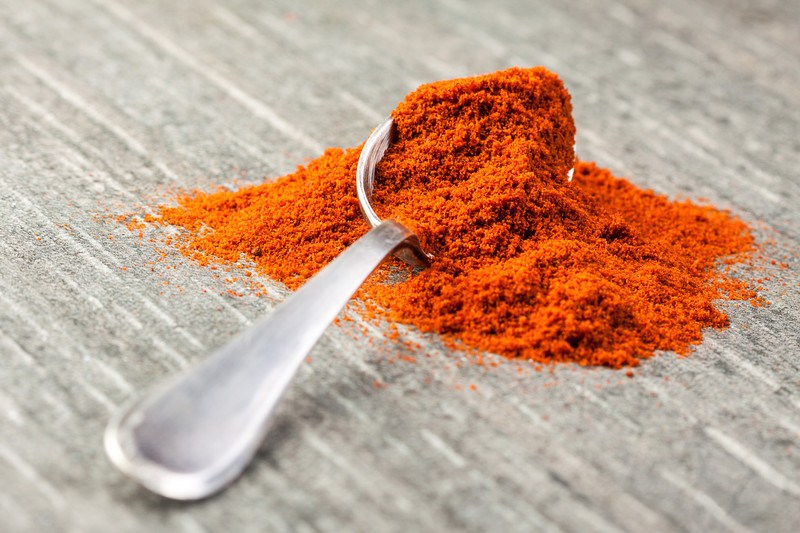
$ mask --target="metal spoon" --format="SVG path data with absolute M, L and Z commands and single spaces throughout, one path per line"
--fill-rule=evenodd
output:
M 110 422 L 105 433 L 105 449 L 112 462 L 121 470 L 155 493 L 178 500 L 202 499 L 219 491 L 241 474 L 262 443 L 275 409 L 301 363 L 328 326 L 371 273 L 392 253 L 415 266 L 427 266 L 429 257 L 422 251 L 415 233 L 396 221 L 381 221 L 370 205 L 376 166 L 390 143 L 393 126 L 390 118 L 379 125 L 366 141 L 358 162 L 356 177 L 358 196 L 362 212 L 373 228 L 311 279 L 271 313 L 222 347 L 199 365 L 165 382 L 115 416 Z

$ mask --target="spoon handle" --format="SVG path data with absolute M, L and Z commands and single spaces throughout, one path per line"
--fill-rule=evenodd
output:
M 240 474 L 260 446 L 274 410 L 301 363 L 325 330 L 368 276 L 392 253 L 405 247 L 425 261 L 416 236 L 402 224 L 389 220 L 374 228 L 346 250 L 268 315 L 222 347 L 201 364 L 167 381 L 114 418 L 106 429 L 105 446 L 112 463 L 154 492 L 173 499 L 190 500 L 203 498 L 218 491 Z

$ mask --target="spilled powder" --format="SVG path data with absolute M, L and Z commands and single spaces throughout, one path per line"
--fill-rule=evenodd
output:
M 687 201 L 676 201 L 637 187 L 590 162 L 574 161 L 574 128 L 569 95 L 556 75 L 542 68 L 512 69 L 483 76 L 432 83 L 411 92 L 392 114 L 398 134 L 378 167 L 373 207 L 380 217 L 397 219 L 417 232 L 424 248 L 435 256 L 429 269 L 413 273 L 396 259 L 372 277 L 359 295 L 382 317 L 442 335 L 445 340 L 471 349 L 540 362 L 573 362 L 583 365 L 634 366 L 660 349 L 685 354 L 702 339 L 703 328 L 726 328 L 729 317 L 714 304 L 720 300 L 758 300 L 744 282 L 730 277 L 718 264 L 742 262 L 755 247 L 749 227 L 730 213 Z M 295 289 L 366 232 L 355 191 L 355 172 L 360 148 L 330 150 L 288 176 L 238 190 L 182 195 L 147 222 L 183 228 L 182 237 L 171 244 L 202 265 L 252 260 L 261 273 Z M 403 271 L 403 281 L 390 281 L 389 268 Z M 574 162 L 574 179 L 568 182 L 567 174 Z

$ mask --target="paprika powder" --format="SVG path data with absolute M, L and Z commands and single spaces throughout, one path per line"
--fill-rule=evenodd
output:
M 373 205 L 379 217 L 397 219 L 418 233 L 424 249 L 435 256 L 429 269 L 408 274 L 402 282 L 387 282 L 386 267 L 360 293 L 388 319 L 414 326 L 470 348 L 538 362 L 571 362 L 583 365 L 632 366 L 662 349 L 685 354 L 702 339 L 703 328 L 726 328 L 729 317 L 714 304 L 717 300 L 755 298 L 746 283 L 717 268 L 719 260 L 741 261 L 755 246 L 749 226 L 726 211 L 685 201 L 674 201 L 648 190 L 641 189 L 590 162 L 575 162 L 570 96 L 557 76 L 543 68 L 515 68 L 477 77 L 431 83 L 411 92 L 392 114 L 398 133 L 377 168 Z M 177 197 L 177 205 L 162 206 L 152 222 L 184 228 L 178 245 L 183 253 L 202 263 L 251 259 L 262 273 L 295 289 L 369 229 L 359 210 L 354 178 L 360 149 L 331 148 L 314 161 L 275 181 L 231 191 L 199 192 Z M 574 163 L 574 180 L 567 177 Z

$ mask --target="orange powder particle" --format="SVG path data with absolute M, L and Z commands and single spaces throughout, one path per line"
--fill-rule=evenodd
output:
M 572 164 L 574 131 L 569 94 L 555 75 L 543 69 L 511 69 L 479 77 L 433 83 L 413 91 L 393 113 L 398 135 L 379 165 L 373 206 L 381 217 L 398 219 L 418 233 L 424 248 L 435 256 L 431 266 L 401 282 L 387 283 L 386 269 L 367 284 L 362 294 L 387 317 L 477 350 L 541 362 L 569 362 L 616 367 L 634 365 L 661 349 L 685 354 L 702 339 L 703 327 L 725 328 L 729 318 L 713 304 L 715 300 L 755 298 L 744 282 L 730 278 L 715 267 L 720 258 L 734 264 L 755 246 L 748 226 L 729 213 L 687 201 L 677 202 L 638 187 L 589 162 L 576 162 L 573 181 L 566 180 Z M 252 259 L 262 273 L 295 289 L 369 229 L 359 212 L 354 179 L 359 148 L 346 150 L 332 149 L 294 173 L 277 180 L 231 192 L 199 193 L 177 198 L 177 206 L 162 206 L 156 223 L 180 226 L 186 230 L 177 247 L 202 264 Z

